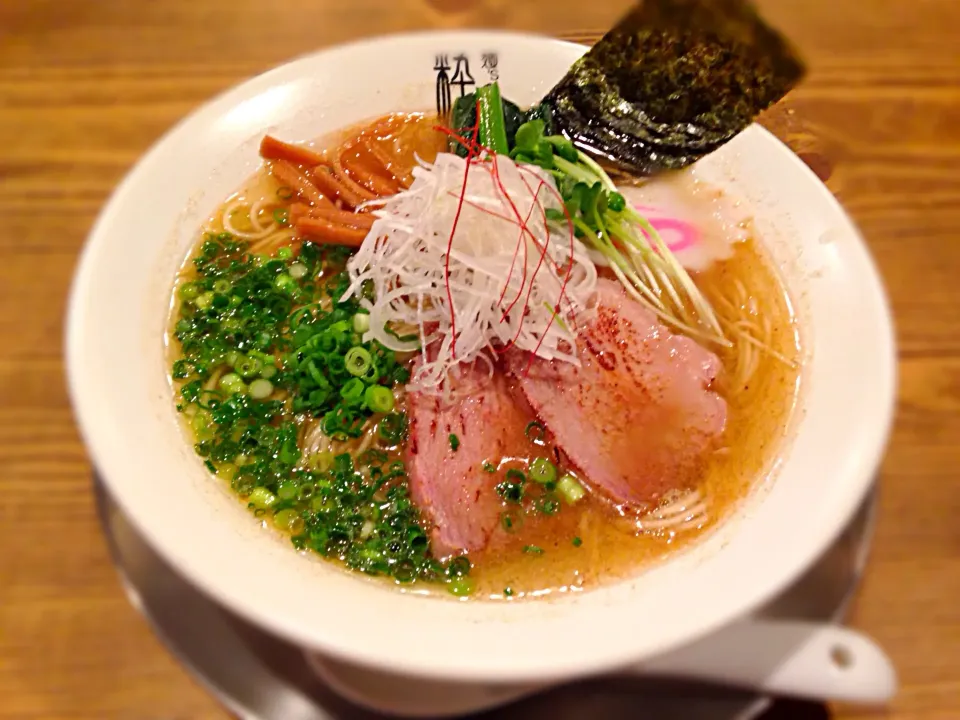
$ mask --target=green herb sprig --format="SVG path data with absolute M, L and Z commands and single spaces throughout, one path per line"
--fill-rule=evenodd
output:
M 608 174 L 597 162 L 575 147 L 569 139 L 559 135 L 545 135 L 546 122 L 538 118 L 527 121 L 518 128 L 510 156 L 518 162 L 539 166 L 554 176 L 565 209 L 550 208 L 545 211 L 548 220 L 561 231 L 567 231 L 571 222 L 576 236 L 603 256 L 626 289 L 667 323 L 694 337 L 723 346 L 729 346 L 714 311 L 651 223 L 627 203 Z

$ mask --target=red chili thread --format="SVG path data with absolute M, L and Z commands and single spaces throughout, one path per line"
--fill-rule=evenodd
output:
M 454 237 L 464 203 L 470 167 L 475 151 L 468 146 L 468 155 L 465 165 L 464 177 L 461 192 L 448 243 L 444 271 L 444 282 L 451 315 L 452 358 L 456 361 L 456 346 L 457 338 L 455 312 L 450 281 L 450 259 Z M 479 132 L 480 104 L 478 99 L 477 104 L 477 118 L 473 130 L 473 139 L 470 145 L 475 145 Z
M 520 177 L 534 200 L 534 206 L 539 209 L 542 221 L 549 238 L 549 229 L 545 208 L 539 199 L 539 194 L 542 188 L 547 185 L 545 179 L 539 178 L 539 183 L 535 191 L 531 187 L 526 178 Z M 534 245 L 541 251 L 539 260 L 536 268 L 534 272 L 534 278 L 547 256 L 549 245 L 549 239 L 541 247 L 535 238 L 533 239 Z M 550 261 L 556 269 L 559 278 L 560 273 L 560 266 L 551 259 Z M 563 297 L 562 293 L 558 303 L 562 301 Z M 528 291 L 528 305 L 529 303 L 529 293 Z M 530 290 L 532 293 L 532 282 Z
M 492 210 L 478 203 L 464 199 L 465 204 L 470 206 L 484 213 L 492 216 L 496 218 L 514 225 L 518 225 L 518 223 L 513 219 L 495 212 Z M 448 195 L 454 197 L 458 197 L 457 193 L 448 190 Z
M 478 152 L 478 148 L 484 150 L 493 160 L 493 171 L 492 176 L 496 174 L 496 181 L 505 197 L 510 198 L 499 179 L 497 168 L 497 153 L 461 136 L 451 129 L 440 126 L 435 126 L 435 130 L 445 133 L 454 138 L 466 148 L 469 154 L 467 160 L 468 165 L 475 161 L 479 162 L 479 158 L 474 157 L 474 153 Z M 461 205 L 466 202 L 494 216 L 521 227 L 520 234 L 505 284 L 498 300 L 498 304 L 502 303 L 511 278 L 522 241 L 524 230 L 533 238 L 533 235 L 525 225 L 509 218 L 498 214 L 465 200 L 465 188 L 459 198 Z M 522 294 L 523 287 L 526 281 L 526 248 L 524 244 L 524 274 L 521 287 L 513 303 L 517 301 Z M 501 323 L 510 311 L 509 307 L 501 316 Z M 519 219 L 519 214 L 514 206 L 515 213 Z
M 543 183 L 545 187 L 556 196 L 567 220 L 568 230 L 570 241 L 570 260 L 572 263 L 575 247 L 575 235 L 573 221 L 568 208 L 566 206 L 560 193 L 548 183 Z M 524 371 L 525 376 L 529 373 L 532 363 L 544 340 L 546 335 L 560 311 L 559 303 L 555 309 L 535 348 L 529 355 L 527 365 Z M 569 282 L 570 272 L 564 273 L 561 289 L 561 299 L 566 296 L 566 288 Z M 536 176 L 533 171 L 518 165 L 518 167 Z M 576 314 L 571 312 L 571 317 L 576 324 Z
M 516 335 L 509 345 L 514 345 L 519 336 L 526 313 L 530 306 L 530 299 L 534 285 L 535 279 L 541 268 L 548 249 L 548 243 L 544 243 L 540 253 L 539 259 L 534 269 L 530 284 L 524 304 L 525 312 L 522 314 Z M 544 223 L 546 229 L 546 218 L 545 211 L 538 199 L 540 190 L 546 183 L 541 179 L 540 184 L 534 193 L 524 178 L 521 178 L 531 193 L 534 201 L 530 210 L 531 215 L 534 207 L 540 208 Z M 546 336 L 541 333 L 541 337 L 536 347 L 536 351 L 541 346 Z M 548 325 L 544 332 L 549 329 L 549 323 Z M 537 245 L 536 240 L 533 244 Z
M 438 125 L 433 127 L 433 130 L 443 133 L 455 140 L 460 144 L 464 146 L 468 153 L 468 160 L 479 155 L 480 151 L 484 151 L 488 154 L 493 154 L 492 150 L 480 144 L 476 140 L 476 133 L 473 139 L 468 139 L 447 127 Z M 474 127 L 478 134 L 478 128 L 476 124 Z
M 574 261 L 575 241 L 575 233 L 571 216 L 559 192 L 549 184 L 542 181 L 542 185 L 555 195 L 563 209 L 566 218 L 570 243 L 568 260 L 564 269 L 557 262 L 552 262 L 558 277 L 563 276 L 559 300 L 554 311 L 559 314 L 562 301 L 566 299 L 571 311 L 571 317 L 575 329 L 577 329 L 576 316 L 572 302 L 566 292 L 566 288 L 568 284 Z M 518 164 L 520 170 L 529 174 L 540 180 L 539 176 L 528 168 Z M 540 206 L 543 213 L 543 223 L 547 225 L 546 213 L 541 202 Z M 525 184 L 529 187 L 524 178 Z
M 526 224 L 532 211 L 532 208 L 525 221 L 518 222 L 514 221 L 519 227 L 518 237 L 510 268 L 498 301 L 498 305 L 502 303 L 509 285 L 521 246 L 524 248 L 523 274 L 521 280 L 521 286 L 516 297 L 504 311 L 501 316 L 500 322 L 504 321 L 522 294 L 526 281 L 527 257 L 526 243 L 524 241 L 524 236 L 525 232 L 532 236 Z M 499 184 L 499 174 L 497 174 L 497 181 Z M 506 198 L 506 192 L 504 188 L 503 193 Z
M 547 245 L 541 247 L 526 224 L 533 210 L 532 206 L 525 221 L 520 219 L 520 214 L 501 181 L 497 164 L 497 153 L 478 143 L 480 102 L 477 102 L 477 119 L 469 139 L 444 126 L 436 125 L 433 129 L 448 135 L 464 146 L 468 153 L 463 184 L 448 246 L 445 267 L 445 285 L 451 309 L 451 327 L 453 335 L 452 350 L 456 359 L 456 342 L 455 315 L 449 278 L 449 262 L 453 239 L 464 202 L 489 214 L 520 226 L 520 234 L 508 277 L 498 303 L 502 302 L 514 268 L 520 244 L 524 246 L 524 274 L 518 295 L 501 317 L 501 322 L 505 319 L 521 295 L 526 282 L 526 244 L 522 242 L 524 233 L 528 235 L 541 253 L 527 296 L 523 310 L 529 309 L 529 299 L 536 275 L 546 255 Z M 472 162 L 480 162 L 479 154 L 482 150 L 493 159 L 492 177 L 514 212 L 515 221 L 465 199 L 469 167 Z M 570 254 L 565 271 L 556 261 L 550 260 L 558 276 L 563 275 L 559 301 L 554 307 L 554 311 L 535 348 L 530 354 L 525 374 L 529 372 L 530 366 L 546 337 L 547 332 L 560 312 L 560 304 L 565 297 L 572 309 L 572 303 L 566 293 L 573 262 L 575 235 L 572 218 L 559 192 L 530 170 L 517 163 L 517 169 L 534 175 L 540 183 L 534 196 L 534 204 L 540 208 L 545 226 L 547 222 L 544 206 L 538 200 L 540 189 L 546 187 L 557 197 L 566 217 L 570 242 Z M 498 352 L 503 352 L 515 343 L 522 328 L 524 312 L 521 317 L 517 333 L 510 343 Z M 576 325 L 575 312 L 570 314 Z M 525 186 L 532 192 L 529 184 L 524 180 Z
M 492 177 L 495 183 L 495 193 L 499 188 L 499 191 L 507 201 L 521 227 L 517 245 L 511 265 L 511 269 L 509 273 L 499 300 L 498 304 L 502 302 L 512 274 L 520 246 L 522 245 L 524 251 L 521 284 L 517 297 L 503 315 L 501 323 L 520 297 L 526 284 L 527 262 L 527 248 L 523 238 L 524 233 L 533 237 L 525 221 L 520 218 L 520 214 L 513 201 L 507 192 L 500 178 L 496 154 L 494 155 Z
M 544 260 L 547 259 L 549 263 L 553 265 L 559 279 L 561 267 L 551 258 L 547 258 L 547 252 L 548 248 L 547 244 L 541 245 L 527 227 L 526 231 L 534 244 L 541 253 L 537 268 L 534 273 L 535 278 Z M 516 220 L 495 212 L 477 203 L 465 199 L 465 203 L 487 214 L 515 225 L 519 226 Z M 538 198 L 541 187 L 547 183 L 540 179 L 540 184 L 535 194 L 525 178 L 521 178 L 529 191 L 536 201 L 537 206 L 540 210 L 542 219 L 545 227 L 547 223 L 545 211 Z M 504 351 L 514 344 L 522 327 L 522 318 L 521 325 L 512 341 L 506 346 L 502 348 L 494 348 L 494 351 L 500 353 Z M 526 307 L 529 307 L 529 298 L 533 288 L 532 281 L 528 289 Z M 506 285 L 497 303 L 502 302 L 503 296 L 506 290 Z M 502 322 L 511 309 L 507 309 L 501 318 Z M 555 305 L 555 312 L 559 312 L 559 307 Z M 456 197 L 456 194 L 451 191 L 450 195 Z M 526 221 L 529 221 L 529 213 Z M 568 304 L 572 304 L 568 299 Z
M 528 368 L 533 356 L 539 351 L 554 320 L 560 311 L 560 303 L 565 295 L 566 277 L 561 287 L 560 296 L 557 303 L 553 307 L 553 313 L 547 325 L 542 332 L 537 344 L 534 349 L 528 362 Z M 541 178 L 538 186 L 535 192 L 530 187 L 525 178 L 521 178 L 528 189 L 532 193 L 535 200 L 539 197 L 539 192 L 547 183 Z M 541 250 L 540 259 L 534 272 L 534 278 L 539 271 L 548 250 L 548 245 L 546 242 Z M 536 204 L 540 208 L 544 226 L 547 227 L 547 222 L 545 210 L 541 203 L 537 200 Z M 533 287 L 532 283 L 527 295 L 526 305 L 529 307 L 530 297 Z

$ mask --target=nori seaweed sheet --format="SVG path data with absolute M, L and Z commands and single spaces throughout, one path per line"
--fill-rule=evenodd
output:
M 783 37 L 766 25 L 746 0 L 643 0 L 596 44 L 584 57 L 577 61 L 544 100 L 552 109 L 555 126 L 585 151 L 603 157 L 623 169 L 646 176 L 667 169 L 679 169 L 716 150 L 746 128 L 759 113 L 783 97 L 805 75 L 804 65 Z

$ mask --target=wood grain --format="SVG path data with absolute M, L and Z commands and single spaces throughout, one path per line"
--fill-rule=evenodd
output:
M 538 31 L 590 43 L 628 6 L 626 2 L 471 0 L 316 0 L 310 3 L 227 0 L 130 2 L 126 0 L 4 0 L 0 13 L 0 341 L 0 718 L 226 718 L 226 714 L 167 654 L 123 596 L 98 528 L 90 488 L 91 472 L 70 413 L 64 387 L 61 338 L 64 303 L 76 255 L 100 206 L 132 163 L 168 127 L 209 97 L 243 79 L 319 46 L 380 33 L 430 27 L 497 26 Z M 832 717 L 845 719 L 940 720 L 960 718 L 960 444 L 960 201 L 960 5 L 954 0 L 848 0 L 766 0 L 762 10 L 803 49 L 811 65 L 811 77 L 787 102 L 802 130 L 795 147 L 827 162 L 830 185 L 859 223 L 887 282 L 897 322 L 901 353 L 898 419 L 882 475 L 882 511 L 873 556 L 851 622 L 872 634 L 892 655 L 901 671 L 902 691 L 888 711 L 831 707 Z M 782 704 L 768 718 L 822 718 L 828 711 L 819 706 Z

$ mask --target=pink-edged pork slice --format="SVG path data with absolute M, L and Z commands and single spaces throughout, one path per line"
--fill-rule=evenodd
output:
M 484 366 L 463 368 L 454 382 L 454 399 L 446 402 L 433 395 L 414 392 L 407 395 L 407 410 L 410 423 L 407 462 L 412 497 L 432 526 L 431 535 L 434 555 L 444 557 L 461 551 L 472 552 L 485 548 L 499 527 L 502 503 L 495 486 L 503 479 L 503 472 L 492 473 L 484 470 L 484 463 L 491 463 L 500 469 L 517 457 L 525 459 L 538 451 L 526 435 L 527 425 L 535 419 L 525 402 L 520 402 L 510 393 L 509 380 L 502 372 L 496 372 L 491 379 Z
M 605 279 L 598 282 L 598 316 L 580 331 L 577 343 L 582 366 L 550 362 L 518 352 L 508 354 L 508 366 L 533 409 L 554 436 L 555 441 L 591 485 L 619 503 L 642 506 L 655 503 L 670 491 L 688 487 L 702 469 L 703 459 L 725 429 L 726 402 L 711 389 L 720 368 L 719 358 L 689 338 L 674 334 L 658 322 L 655 315 L 627 295 L 618 283 Z

